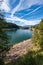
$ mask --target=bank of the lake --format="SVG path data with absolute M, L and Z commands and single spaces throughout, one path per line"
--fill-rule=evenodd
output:
M 6 54 L 5 57 L 5 62 L 9 62 L 14 61 L 18 58 L 25 54 L 29 51 L 31 51 L 29 50 L 33 47 L 31 39 L 28 39 L 28 40 L 21 42 L 17 44 L 14 44 Z

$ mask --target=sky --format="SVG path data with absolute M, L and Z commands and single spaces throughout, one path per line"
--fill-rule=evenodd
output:
M 43 19 L 43 0 L 3 0 L 3 3 L 2 1 L 0 9 L 3 10 L 2 12 L 5 17 L 5 18 L 7 22 L 11 22 L 21 26 L 30 25 L 34 25 L 40 23 L 40 20 Z M 0 1 L 1 1 L 2 0 L 0 0 Z

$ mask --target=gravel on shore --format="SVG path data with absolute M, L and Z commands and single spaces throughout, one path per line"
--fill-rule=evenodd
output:
M 6 54 L 5 59 L 5 61 L 10 62 L 13 60 L 15 61 L 15 60 L 25 54 L 29 51 L 30 51 L 31 46 L 32 48 L 32 43 L 31 39 L 27 40 L 26 40 L 17 44 L 14 44 Z

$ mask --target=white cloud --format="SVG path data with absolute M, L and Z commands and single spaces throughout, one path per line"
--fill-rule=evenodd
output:
M 16 14 L 15 13 L 19 8 L 21 6 L 22 0 L 20 0 L 19 4 L 13 9 L 11 13 L 11 17 L 14 15 L 12 14 Z
M 3 0 L 1 7 L 1 9 L 5 11 L 5 12 L 9 12 L 10 10 L 10 8 L 8 4 L 8 0 Z
M 39 20 L 34 20 L 30 21 L 23 19 L 21 19 L 17 17 L 14 17 L 10 18 L 5 18 L 8 20 L 12 21 L 13 24 L 15 21 L 18 21 L 19 24 L 20 22 L 24 24 L 25 25 L 34 25 L 39 23 Z M 21 25 L 22 25 L 22 24 L 21 23 Z
M 39 22 L 34 21 L 30 21 L 23 19 L 21 19 L 21 18 L 34 12 L 38 10 L 41 6 L 37 8 L 31 12 L 25 15 L 20 18 L 14 16 L 13 18 L 13 14 L 15 14 L 15 12 L 21 9 L 28 7 L 30 7 L 30 6 L 39 2 L 38 0 L 30 0 L 32 1 L 28 0 L 20 0 L 19 4 L 12 10 L 11 15 L 11 21 L 12 19 L 14 24 L 14 21 L 20 21 L 17 23 L 21 22 L 26 25 L 29 25 L 27 24 L 32 25 L 30 24 L 34 25 L 38 23 Z
M 12 12 L 13 15 L 16 11 L 20 11 L 19 10 L 28 8 L 33 5 L 36 4 L 43 4 L 43 0 L 20 0 L 19 4 L 12 10 L 13 14 Z M 5 11 L 8 11 L 10 10 L 9 6 L 10 7 L 9 3 L 10 5 L 9 0 L 2 0 L 4 1 L 4 5 L 3 3 L 2 8 L 5 9 Z M 13 0 L 12 3 L 12 4 L 15 3 L 15 0 Z M 6 4 L 6 8 L 5 6 Z M 7 10 L 7 9 L 8 9 L 9 10 Z
M 35 12 L 41 8 L 41 6 L 38 7 L 32 11 L 20 17 L 22 18 L 27 15 L 29 15 Z
M 33 5 L 36 4 L 43 4 L 43 0 L 20 0 L 19 4 L 14 8 L 13 9 L 11 13 L 11 17 L 10 18 L 6 18 L 7 20 L 11 20 L 13 24 L 15 20 L 16 21 L 20 21 L 17 23 L 21 22 L 25 25 L 32 25 L 30 24 L 34 25 L 40 22 L 38 21 L 40 20 L 27 21 L 29 20 L 21 19 L 22 17 L 20 18 L 13 16 L 17 10 L 18 12 L 19 10 L 28 8 Z M 4 1 L 1 7 L 3 9 L 7 12 L 9 12 L 11 10 L 9 5 L 9 3 L 10 5 L 9 0 L 4 0 Z M 23 16 L 23 17 L 32 13 L 37 11 L 41 6 L 37 8 L 31 12 Z M 15 0 L 13 0 L 13 1 L 14 1 Z
M 21 5 L 18 10 L 20 10 L 28 8 L 35 4 L 43 4 L 43 0 L 23 0 L 21 4 Z

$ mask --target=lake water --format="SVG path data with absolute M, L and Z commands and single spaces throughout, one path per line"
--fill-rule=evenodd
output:
M 7 33 L 9 37 L 9 43 L 8 44 L 10 45 L 21 42 L 25 40 L 30 39 L 32 36 L 32 31 L 31 31 L 27 29 L 26 30 L 22 29 L 16 29 L 18 30 L 8 31 L 7 32 Z

